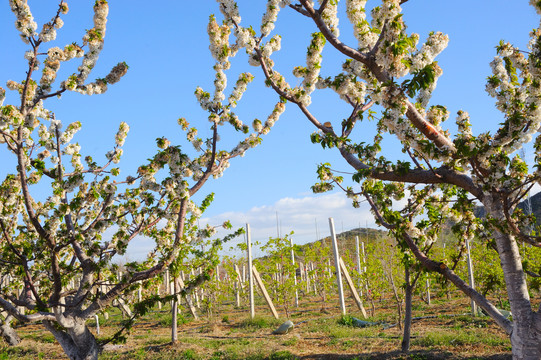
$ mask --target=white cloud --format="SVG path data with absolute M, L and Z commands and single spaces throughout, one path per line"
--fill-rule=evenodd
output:
M 271 205 L 256 206 L 244 212 L 227 212 L 214 216 L 201 219 L 201 224 L 221 224 L 226 220 L 230 220 L 234 228 L 245 227 L 246 224 L 250 224 L 252 242 L 265 243 L 269 237 L 276 237 L 278 233 L 282 236 L 293 231 L 292 240 L 299 245 L 330 235 L 329 223 L 328 218 L 333 217 L 336 233 L 349 230 L 360 226 L 376 227 L 373 217 L 369 211 L 368 203 L 361 203 L 361 207 L 357 209 L 353 208 L 350 201 L 342 191 L 318 196 L 314 195 L 295 198 L 287 197 L 279 200 Z M 235 240 L 224 246 L 225 251 L 245 240 L 243 238 Z M 259 249 L 254 249 L 254 256 L 260 255 Z
M 376 227 L 374 219 L 369 210 L 369 205 L 365 202 L 361 203 L 361 208 L 353 208 L 351 202 L 342 191 L 320 195 L 308 195 L 296 198 L 289 197 L 283 198 L 270 205 L 255 206 L 246 211 L 227 212 L 200 219 L 200 226 L 210 224 L 214 226 L 221 224 L 228 219 L 235 229 L 250 225 L 252 243 L 258 242 L 262 244 L 266 243 L 269 237 L 275 237 L 279 234 L 283 236 L 293 231 L 292 240 L 297 244 L 304 244 L 330 235 L 329 220 L 331 216 L 334 220 L 336 234 L 337 233 L 359 227 Z M 138 237 L 131 242 L 127 253 L 127 257 L 134 260 L 142 260 L 154 245 L 153 241 L 143 237 Z M 223 254 L 244 256 L 238 251 L 233 251 L 229 249 L 246 240 L 243 236 L 225 244 Z M 255 246 L 253 252 L 256 257 L 263 253 Z M 217 235 L 219 238 L 227 233 L 220 229 Z

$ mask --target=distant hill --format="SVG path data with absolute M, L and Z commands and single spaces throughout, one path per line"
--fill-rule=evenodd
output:
M 388 232 L 385 230 L 381 230 L 369 228 L 355 228 L 353 229 L 336 234 L 339 251 L 340 254 L 344 254 L 345 251 L 348 250 L 352 253 L 354 253 L 356 248 L 355 240 L 358 235 L 359 241 L 367 243 L 371 243 L 377 241 L 377 240 L 387 236 Z M 312 246 L 312 244 L 319 242 L 324 242 L 326 246 L 331 246 L 331 240 L 330 236 L 325 237 L 325 238 L 309 243 L 300 246 L 301 250 L 301 258 L 303 257 L 302 253 L 304 248 L 307 247 Z
M 519 203 L 518 207 L 524 211 L 525 213 L 529 213 L 530 210 L 535 215 L 536 219 L 536 224 L 537 226 L 541 225 L 541 192 L 540 192 L 528 198 Z M 485 208 L 479 205 L 474 211 L 475 215 L 480 218 L 485 217 L 486 213 Z M 529 201 L 530 206 L 527 205 Z M 530 207 L 531 209 L 527 208 Z
M 343 254 L 346 249 L 353 253 L 356 247 L 355 242 L 355 238 L 358 236 L 360 240 L 366 243 L 371 243 L 389 235 L 386 230 L 382 230 L 370 228 L 356 228 L 337 234 L 338 245 L 340 254 Z M 527 213 L 528 201 L 529 201 L 532 213 L 536 216 L 538 226 L 541 225 L 541 192 L 538 193 L 523 201 L 517 206 Z M 484 207 L 480 206 L 474 210 L 476 217 L 484 217 L 486 213 Z M 443 230 L 442 236 L 445 238 L 451 236 L 450 223 Z M 329 246 L 331 241 L 330 236 L 326 237 L 315 242 L 323 241 Z M 314 242 L 301 245 L 301 249 L 308 246 L 311 246 Z

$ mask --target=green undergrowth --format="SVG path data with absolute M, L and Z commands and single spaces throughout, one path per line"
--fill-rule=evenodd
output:
M 431 348 L 433 347 L 450 346 L 459 346 L 478 345 L 482 344 L 493 347 L 505 347 L 510 342 L 506 339 L 502 339 L 501 337 L 486 333 L 481 331 L 477 331 L 469 329 L 457 329 L 454 331 L 445 332 L 439 331 L 431 331 L 426 333 L 422 336 L 412 340 L 412 345 Z
M 267 328 L 272 329 L 280 325 L 284 320 L 276 319 L 272 317 L 256 315 L 254 318 L 247 318 L 241 321 L 238 328 L 247 329 L 263 329 Z

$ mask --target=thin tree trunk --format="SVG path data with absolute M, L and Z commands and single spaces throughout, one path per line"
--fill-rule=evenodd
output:
M 398 321 L 397 321 L 399 329 L 402 330 L 402 302 L 398 293 L 398 290 L 396 286 L 394 281 L 394 277 L 392 273 L 392 268 L 389 266 L 388 270 L 389 272 L 388 276 L 391 283 L 397 307 L 398 317 Z
M 414 286 L 416 284 L 412 284 L 410 280 L 410 270 L 408 266 L 405 266 L 405 311 L 404 318 L 403 337 L 401 345 L 401 350 L 405 353 L 409 352 L 410 342 L 411 336 L 412 314 L 412 298 Z
M 177 296 L 178 289 L 178 285 L 177 280 L 175 277 L 173 281 L 174 287 L 174 294 L 172 308 L 171 313 L 172 311 L 172 318 L 171 337 L 171 341 L 174 345 L 178 340 L 177 324 L 178 314 L 178 294 Z

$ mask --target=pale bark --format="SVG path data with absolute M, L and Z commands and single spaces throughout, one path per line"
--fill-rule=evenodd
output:
M 15 346 L 19 344 L 21 340 L 17 333 L 11 326 L 11 321 L 13 320 L 13 316 L 11 315 L 7 315 L 5 319 L 0 326 L 0 334 L 6 343 L 11 346 Z
M 51 322 L 47 320 L 43 322 L 44 326 L 51 332 L 62 347 L 67 356 L 72 360 L 97 360 L 100 350 L 100 348 L 95 338 L 86 325 L 85 320 L 78 318 L 73 320 L 73 326 L 64 331 L 58 330 Z
M 513 358 L 519 360 L 541 359 L 541 315 L 533 310 L 527 286 L 525 274 L 522 265 L 522 261 L 517 243 L 514 236 L 495 230 L 493 234 L 495 239 L 506 284 L 507 292 L 513 318 L 513 327 L 510 338 L 512 346 Z M 484 197 L 483 202 L 489 215 L 502 222 L 506 222 L 504 209 L 503 198 L 493 195 Z

